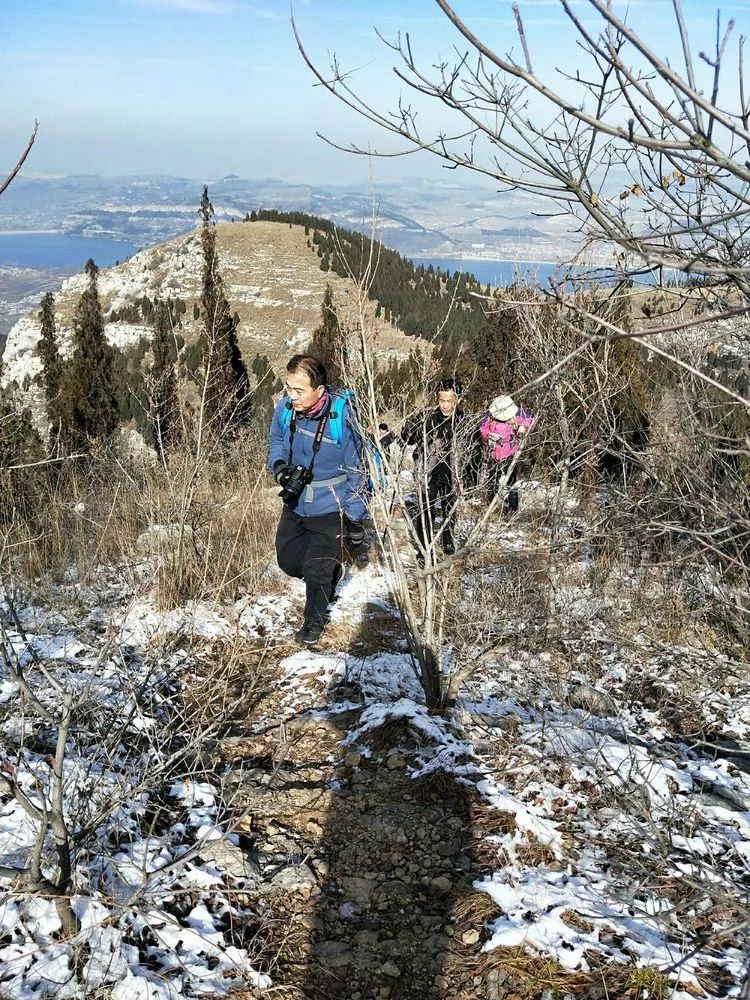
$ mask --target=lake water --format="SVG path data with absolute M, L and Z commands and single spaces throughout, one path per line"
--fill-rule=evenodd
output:
M 537 263 L 522 261 L 466 259 L 411 258 L 415 264 L 432 265 L 451 272 L 460 271 L 472 274 L 484 285 L 500 286 L 512 284 L 517 276 L 546 287 L 548 278 L 558 270 L 560 279 L 565 273 L 565 267 L 551 263 Z M 648 285 L 657 282 L 656 272 L 652 275 L 643 275 L 638 279 L 639 283 Z M 612 272 L 601 270 L 597 279 L 605 284 L 613 279 Z M 664 276 L 677 280 L 678 275 L 673 271 Z M 586 269 L 581 267 L 580 272 L 585 274 Z
M 549 276 L 555 271 L 557 265 L 549 263 L 535 263 L 520 261 L 477 259 L 412 258 L 416 265 L 422 264 L 426 267 L 430 264 L 444 271 L 460 271 L 472 274 L 483 284 L 489 284 L 494 286 L 511 284 L 518 275 L 544 284 Z
M 37 232 L 0 233 L 0 267 L 11 266 L 40 269 L 63 268 L 75 270 L 82 269 L 90 257 L 100 267 L 109 267 L 117 261 L 122 261 L 138 251 L 138 247 L 103 236 L 84 237 L 55 232 L 45 233 Z

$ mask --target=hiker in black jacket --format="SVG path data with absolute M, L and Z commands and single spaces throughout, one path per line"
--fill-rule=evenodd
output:
M 442 379 L 437 388 L 436 407 L 419 412 L 407 420 L 401 435 L 403 442 L 414 447 L 414 472 L 417 501 L 411 512 L 418 540 L 422 547 L 429 546 L 435 538 L 440 542 L 443 553 L 449 555 L 455 552 L 454 528 L 457 499 L 456 491 L 462 483 L 467 487 L 475 486 L 481 459 L 481 442 L 479 438 L 477 422 L 459 407 L 461 387 L 456 379 Z M 442 526 L 436 525 L 436 512 L 442 506 Z

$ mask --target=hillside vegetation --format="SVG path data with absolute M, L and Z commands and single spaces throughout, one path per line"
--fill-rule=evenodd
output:
M 319 322 L 321 305 L 327 283 L 331 285 L 345 321 L 353 320 L 354 298 L 351 283 L 333 273 L 321 271 L 319 258 L 307 248 L 303 227 L 268 223 L 249 225 L 237 222 L 217 224 L 218 247 L 230 306 L 239 316 L 239 339 L 243 352 L 250 360 L 258 353 L 279 364 L 281 358 L 305 346 Z M 116 348 L 132 348 L 143 338 L 150 340 L 153 328 L 140 307 L 144 299 L 171 298 L 184 302 L 180 333 L 188 343 L 197 339 L 201 321 L 194 317 L 194 306 L 200 304 L 202 259 L 199 237 L 194 233 L 143 251 L 119 266 L 103 270 L 99 278 L 99 291 L 105 316 L 107 337 Z M 40 370 L 35 348 L 39 337 L 39 321 L 35 311 L 18 322 L 8 335 L 8 344 L 4 355 L 5 381 L 27 386 Z M 63 353 L 69 339 L 74 308 L 86 282 L 84 274 L 65 281 L 55 297 L 58 327 Z M 391 323 L 380 315 L 375 325 L 383 351 L 405 358 L 414 345 Z

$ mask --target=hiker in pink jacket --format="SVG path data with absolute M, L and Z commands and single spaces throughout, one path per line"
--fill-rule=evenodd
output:
M 482 420 L 480 427 L 480 435 L 484 448 L 489 471 L 488 485 L 491 499 L 496 495 L 501 486 L 503 478 L 507 476 L 505 486 L 508 490 L 503 506 L 503 514 L 511 514 L 517 511 L 519 503 L 518 492 L 513 487 L 517 477 L 517 468 L 513 460 L 519 449 L 522 438 L 535 424 L 535 418 L 518 407 L 510 396 L 498 396 L 491 402 L 488 413 Z

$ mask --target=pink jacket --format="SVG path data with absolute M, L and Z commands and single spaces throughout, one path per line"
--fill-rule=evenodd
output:
M 480 435 L 483 443 L 488 449 L 490 457 L 499 461 L 511 458 L 516 454 L 519 448 L 521 436 L 534 426 L 536 418 L 520 409 L 512 421 L 500 422 L 488 415 L 484 417 L 480 426 Z

